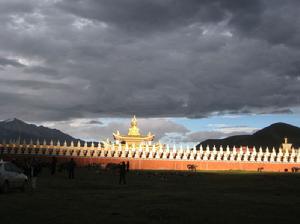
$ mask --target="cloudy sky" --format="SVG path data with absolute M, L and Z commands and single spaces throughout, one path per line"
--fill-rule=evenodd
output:
M 26 121 L 58 128 L 71 134 L 86 139 L 96 139 L 110 137 L 113 130 L 126 131 L 131 115 L 136 114 L 140 119 L 141 130 L 154 132 L 158 139 L 165 141 L 182 141 L 195 142 L 211 137 L 218 138 L 240 133 L 249 133 L 274 122 L 286 122 L 300 126 L 300 19 L 299 15 L 300 1 L 296 0 L 184 0 L 0 0 L 0 120 L 16 117 Z

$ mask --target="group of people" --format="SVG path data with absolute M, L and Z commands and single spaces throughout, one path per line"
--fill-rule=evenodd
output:
M 118 165 L 119 173 L 119 184 L 126 184 L 126 175 L 129 171 L 129 162 L 128 160 L 125 164 L 125 160 Z M 67 166 L 65 167 L 68 173 L 68 178 L 70 179 L 74 179 L 75 176 L 74 176 L 76 165 L 76 164 L 73 158 L 69 161 L 69 162 L 65 164 Z M 56 173 L 57 165 L 57 158 L 55 157 L 52 158 L 51 167 L 51 175 L 53 175 Z
M 70 161 L 64 164 L 66 169 L 68 173 L 68 178 L 70 179 L 74 179 L 75 177 L 74 173 L 75 173 L 76 162 L 75 162 L 73 158 L 71 158 Z M 55 157 L 53 157 L 51 163 L 51 168 L 50 166 L 51 171 L 51 175 L 54 175 L 56 173 L 57 165 L 57 158 Z
M 30 186 L 31 191 L 33 192 L 36 190 L 37 186 L 37 181 L 38 177 L 41 172 L 43 167 L 46 165 L 37 159 L 33 158 L 30 159 L 27 159 L 20 163 L 14 160 L 12 160 L 12 164 L 13 163 L 19 167 L 22 167 L 25 175 L 29 178 L 28 179 Z M 75 161 L 72 158 L 70 161 L 66 163 L 66 167 L 68 172 L 68 178 L 73 180 L 75 176 L 74 173 L 76 165 Z M 50 165 L 50 171 L 51 175 L 55 175 L 57 168 L 57 158 L 53 157 L 51 162 Z
M 126 184 L 126 173 L 129 172 L 129 161 L 128 161 L 125 163 L 124 161 L 120 163 L 119 166 L 119 184 Z
M 28 178 L 30 184 L 30 188 L 33 193 L 36 190 L 37 186 L 37 179 L 42 170 L 42 169 L 45 165 L 40 161 L 34 158 L 30 159 L 27 159 L 23 161 L 23 166 L 24 173 Z M 50 164 L 48 163 L 50 169 L 50 173 L 52 176 L 56 174 L 57 170 L 58 167 L 62 167 L 67 170 L 68 178 L 70 179 L 74 179 L 75 177 L 75 169 L 77 165 L 73 158 L 71 158 L 68 162 L 64 163 L 60 163 L 59 165 L 56 157 L 52 157 Z M 126 184 L 126 175 L 129 171 L 129 161 L 126 162 L 124 161 L 117 165 L 119 176 L 119 184 Z M 19 166 L 21 165 L 19 164 L 15 164 Z
M 37 178 L 39 174 L 42 170 L 42 166 L 40 162 L 34 158 L 30 159 L 32 160 L 26 160 L 23 168 L 24 170 L 25 175 L 28 177 L 30 183 L 31 191 L 35 191 L 36 190 L 37 182 Z

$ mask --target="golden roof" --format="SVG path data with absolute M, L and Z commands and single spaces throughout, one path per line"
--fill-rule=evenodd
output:
M 154 135 L 150 132 L 146 135 L 141 135 L 139 131 L 139 129 L 137 125 L 137 120 L 135 114 L 131 121 L 131 126 L 128 131 L 128 135 L 121 135 L 119 131 L 117 129 L 116 133 L 113 133 L 113 135 L 114 139 L 122 142 L 138 144 L 142 142 L 149 141 L 153 141 L 154 137 Z

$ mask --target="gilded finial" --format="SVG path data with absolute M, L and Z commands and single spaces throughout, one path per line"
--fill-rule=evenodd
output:
M 136 126 L 137 126 L 137 120 L 135 114 L 131 121 L 131 127 Z
M 140 136 L 138 135 L 140 135 L 139 130 L 139 128 L 137 126 L 137 120 L 135 114 L 131 121 L 131 127 L 129 128 L 128 135 Z

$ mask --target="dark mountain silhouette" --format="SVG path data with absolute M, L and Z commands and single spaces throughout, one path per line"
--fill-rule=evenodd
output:
M 68 144 L 72 141 L 76 142 L 79 140 L 82 142 L 84 141 L 77 139 L 56 129 L 53 129 L 42 126 L 38 126 L 33 124 L 28 124 L 21 120 L 14 118 L 16 119 L 1 121 L 0 124 L 0 139 L 1 143 L 4 139 L 7 143 L 11 140 L 18 141 L 19 139 L 21 143 L 25 140 L 28 144 L 32 138 L 34 142 L 34 144 L 38 138 L 41 144 L 42 144 L 43 140 L 45 139 L 48 144 L 49 144 L 52 139 L 55 144 L 56 144 L 58 140 L 59 140 L 61 144 L 65 142 L 66 140 Z
M 293 147 L 297 148 L 300 147 L 300 128 L 295 126 L 284 123 L 275 123 L 271 125 L 258 131 L 251 135 L 237 135 L 222 139 L 209 139 L 202 142 L 196 146 L 199 147 L 201 143 L 202 147 L 211 146 L 215 145 L 217 148 L 222 145 L 224 148 L 228 145 L 231 147 L 235 146 L 237 147 L 241 146 L 258 147 L 262 146 L 264 148 L 268 147 L 270 148 L 275 147 L 275 150 L 279 148 L 283 142 L 285 137 L 287 137 L 289 142 L 293 144 Z

